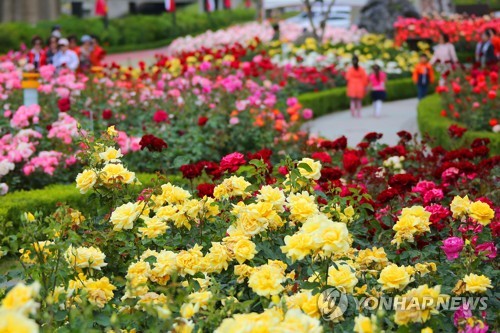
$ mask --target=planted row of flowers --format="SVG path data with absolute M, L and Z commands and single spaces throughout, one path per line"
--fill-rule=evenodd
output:
M 250 156 L 235 152 L 225 156 L 217 163 L 186 165 L 180 169 L 193 186 L 185 188 L 158 179 L 151 187 L 143 188 L 121 158 L 117 143 L 118 132 L 112 127 L 99 138 L 84 136 L 81 141 L 85 148 L 81 157 L 86 166 L 76 178 L 76 186 L 82 194 L 91 192 L 98 200 L 93 212 L 83 214 L 73 207 L 63 205 L 47 216 L 34 211 L 25 213 L 19 239 L 20 248 L 7 249 L 19 253 L 24 273 L 13 271 L 0 278 L 4 282 L 16 277 L 23 280 L 7 291 L 0 304 L 0 327 L 16 332 L 63 331 L 103 331 L 234 332 L 242 329 L 293 332 L 352 331 L 356 332 L 453 330 L 484 332 L 495 328 L 497 301 L 492 292 L 499 276 L 494 264 L 497 253 L 495 244 L 500 224 L 495 183 L 500 175 L 499 156 L 488 158 L 487 141 L 477 139 L 470 148 L 448 151 L 442 148 L 430 149 L 406 132 L 400 132 L 400 144 L 390 147 L 377 144 L 382 134 L 370 133 L 354 148 L 348 148 L 345 137 L 332 141 L 316 140 L 297 161 L 287 156 L 278 163 L 272 163 L 272 150 L 262 150 Z M 354 301 L 380 299 L 384 297 L 394 299 L 394 307 L 379 308 Z M 347 301 L 347 308 L 328 297 L 334 291 L 342 293 Z M 156 158 L 151 152 L 147 160 Z

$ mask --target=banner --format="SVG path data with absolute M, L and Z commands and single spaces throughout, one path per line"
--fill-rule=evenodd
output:
M 175 12 L 176 9 L 175 0 L 165 0 L 165 8 L 167 12 L 172 13 L 170 12 Z
M 95 5 L 95 15 L 98 16 L 107 16 L 108 10 L 106 0 L 96 0 Z
M 231 0 L 223 0 L 223 3 L 224 9 L 231 9 Z

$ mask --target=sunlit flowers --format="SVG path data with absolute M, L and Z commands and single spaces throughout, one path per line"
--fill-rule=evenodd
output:
M 64 255 L 66 260 L 71 267 L 78 271 L 87 268 L 91 270 L 100 270 L 108 264 L 104 262 L 106 255 L 97 248 L 95 247 L 76 247 L 70 246 L 67 250 Z
M 464 284 L 465 282 L 465 289 L 467 292 L 474 293 L 482 293 L 486 292 L 486 290 L 493 287 L 491 284 L 491 280 L 487 277 L 484 275 L 478 275 L 473 273 L 466 275 L 463 279 Z

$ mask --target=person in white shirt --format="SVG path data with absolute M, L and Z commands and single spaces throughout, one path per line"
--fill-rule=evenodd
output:
M 66 38 L 62 38 L 58 40 L 59 51 L 54 55 L 53 62 L 54 66 L 59 69 L 65 67 L 73 71 L 77 69 L 79 65 L 79 60 L 78 56 L 75 51 L 69 49 L 69 43 Z

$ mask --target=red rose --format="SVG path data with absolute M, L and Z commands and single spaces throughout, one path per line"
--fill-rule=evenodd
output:
M 197 186 L 198 195 L 201 199 L 202 198 L 206 196 L 209 197 L 213 197 L 214 187 L 215 189 L 215 184 L 203 183 Z
M 339 168 L 333 167 L 323 167 L 321 170 L 321 179 L 324 180 L 328 180 L 332 181 L 340 179 L 342 176 L 342 172 Z
M 198 119 L 198 126 L 203 126 L 207 123 L 208 119 L 207 117 L 201 116 Z
M 168 115 L 165 111 L 161 110 L 157 110 L 153 116 L 153 121 L 157 123 L 159 123 L 166 122 L 168 119 Z
M 350 173 L 354 173 L 356 170 L 361 164 L 361 163 L 360 159 L 356 153 L 351 151 L 348 151 L 344 153 L 343 160 L 343 166 L 346 171 Z
M 58 107 L 60 112 L 65 112 L 69 111 L 71 107 L 71 103 L 69 98 L 67 97 L 63 98 L 60 98 L 58 101 Z
M 323 163 L 330 163 L 332 162 L 332 158 L 331 157 L 328 153 L 324 152 L 314 152 L 311 157 L 316 160 L 318 160 L 322 162 Z
M 468 129 L 459 126 L 455 124 L 453 124 L 448 128 L 448 132 L 451 138 L 461 138 L 463 135 L 467 130 Z
M 370 142 L 372 142 L 376 141 L 381 138 L 382 138 L 383 134 L 381 133 L 373 132 L 369 132 L 364 136 L 363 140 Z
M 417 183 L 418 180 L 412 175 L 410 174 L 396 174 L 389 179 L 389 185 L 394 188 L 400 191 L 404 191 L 408 190 Z
M 286 166 L 281 166 L 278 168 L 278 172 L 282 175 L 286 176 L 288 173 L 289 172 Z
M 196 178 L 200 176 L 203 170 L 202 166 L 198 164 L 185 164 L 187 165 L 182 165 L 179 169 L 183 175 L 184 178 L 188 179 L 192 179 Z
M 238 152 L 234 152 L 234 153 L 227 155 L 223 157 L 220 163 L 220 167 L 222 171 L 229 170 L 227 171 L 233 172 L 237 171 L 240 166 L 246 163 L 246 161 L 243 154 L 242 154 Z
M 397 146 L 387 147 L 382 150 L 378 152 L 379 156 L 380 156 L 385 159 L 392 156 L 405 156 L 406 154 L 406 150 L 404 146 L 400 145 L 395 145 Z
M 404 131 L 401 131 L 397 132 L 397 134 L 401 139 L 403 141 L 408 141 L 412 140 L 412 134 L 408 132 L 403 130 Z
M 102 114 L 102 118 L 105 120 L 109 120 L 112 116 L 113 114 L 111 110 L 107 109 L 103 110 Z
M 163 149 L 168 147 L 167 143 L 163 140 L 162 139 L 150 134 L 147 134 L 142 137 L 139 143 L 140 147 L 141 145 L 141 150 L 143 150 L 146 148 L 150 151 L 154 151 L 161 152 Z
M 380 203 L 385 203 L 391 200 L 397 196 L 399 192 L 394 188 L 389 188 L 379 193 L 377 197 L 377 201 Z
M 270 161 L 270 158 L 273 152 L 269 149 L 265 148 L 253 153 L 248 153 L 247 155 L 249 160 L 257 159 L 258 160 L 262 160 L 266 162 L 266 163 Z
M 494 100 L 495 99 L 497 95 L 496 91 L 492 90 L 491 89 L 488 93 L 488 98 L 492 100 Z

